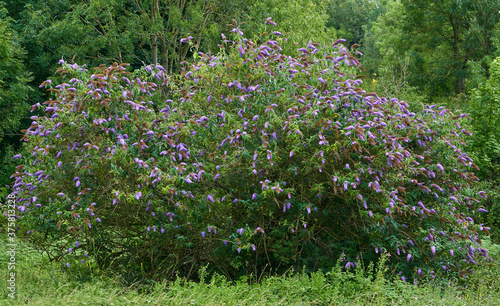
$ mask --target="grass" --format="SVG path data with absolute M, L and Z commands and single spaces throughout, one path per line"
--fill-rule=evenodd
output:
M 0 305 L 136 305 L 140 304 L 149 305 L 338 305 L 342 304 L 359 305 L 500 305 L 500 271 L 497 264 L 479 267 L 470 280 L 469 287 L 464 288 L 452 283 L 445 287 L 430 283 L 416 286 L 400 281 L 390 282 L 383 275 L 382 267 L 378 267 L 378 272 L 374 275 L 368 275 L 360 269 L 355 273 L 342 273 L 340 269 L 327 273 L 301 274 L 264 278 L 260 282 L 251 284 L 245 279 L 232 284 L 222 276 L 216 275 L 209 278 L 202 270 L 198 271 L 203 282 L 197 283 L 180 280 L 170 283 L 155 283 L 151 285 L 138 285 L 126 286 L 116 277 L 79 268 L 63 269 L 60 264 L 49 262 L 35 251 L 25 242 L 18 241 L 16 257 L 16 297 L 14 301 L 8 295 L 6 280 L 8 276 L 7 263 L 9 259 L 5 239 L 2 237 L 0 248 Z M 492 256 L 499 260 L 500 246 L 492 246 Z

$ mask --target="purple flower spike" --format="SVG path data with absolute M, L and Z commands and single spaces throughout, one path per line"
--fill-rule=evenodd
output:
M 66 265 L 68 269 L 70 266 L 69 261 Z
M 71 248 L 69 248 L 68 253 L 71 253 L 73 249 Z
M 213 196 L 209 194 L 207 197 L 207 198 L 210 202 L 214 203 L 214 201 Z
M 404 282 L 406 282 L 406 277 L 402 276 L 404 277 L 401 277 L 401 280 Z
M 252 196 L 252 200 L 256 200 L 254 199 L 258 196 L 257 193 L 254 193 Z
M 482 208 L 481 208 L 479 209 L 478 210 L 478 211 L 483 213 L 487 213 L 488 211 Z
M 454 250 L 450 250 L 450 255 L 453 256 L 454 256 Z
M 420 276 L 422 272 L 423 271 L 419 268 L 417 272 L 418 275 Z
M 434 256 L 436 251 L 435 246 L 431 246 L 431 250 L 433 254 Z
M 245 229 L 241 228 L 237 230 L 238 234 L 240 234 L 240 236 L 243 232 L 244 230 Z
M 203 232 L 205 231 L 201 232 L 201 235 L 204 239 L 205 235 L 205 232 Z
M 284 35 L 280 32 L 276 31 L 273 32 L 274 35 L 282 36 Z
M 18 155 L 14 155 L 13 158 L 14 159 L 19 159 L 23 156 L 20 154 L 16 154 Z
M 237 250 L 239 254 L 241 252 L 241 248 L 239 248 Z
M 141 197 L 142 199 L 142 192 L 137 192 L 135 195 L 135 197 L 138 201 Z
M 228 246 L 227 245 L 227 240 L 223 240 L 224 245 Z
M 412 256 L 413 255 L 409 254 L 407 256 L 407 262 L 409 262 Z
M 346 166 L 346 169 L 348 169 L 350 168 L 349 164 L 346 164 L 345 168 Z
M 254 252 L 255 250 L 256 252 L 256 247 L 253 243 L 251 246 Z
M 79 187 L 81 183 L 79 182 L 81 181 L 77 181 L 76 183 L 76 187 Z
M 271 20 L 271 17 L 269 17 L 266 19 L 266 23 L 269 24 L 276 26 L 277 24 Z
M 257 115 L 255 115 L 252 120 L 255 121 L 260 117 Z

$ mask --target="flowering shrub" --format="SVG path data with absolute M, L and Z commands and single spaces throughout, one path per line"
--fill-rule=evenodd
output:
M 373 260 L 385 253 L 390 255 L 388 265 L 406 278 L 434 275 L 435 271 L 459 273 L 468 264 L 477 261 L 476 255 L 487 256 L 487 251 L 479 247 L 478 233 L 488 229 L 474 223 L 472 217 L 482 211 L 470 186 L 476 178 L 470 169 L 476 165 L 461 149 L 463 137 L 470 134 L 459 126 L 465 115 L 452 116 L 448 110 L 427 105 L 418 113 L 409 112 L 407 102 L 384 98 L 364 91 L 358 78 L 359 62 L 338 40 L 330 48 L 311 43 L 299 49 L 295 58 L 280 54 L 280 44 L 287 40 L 277 31 L 256 42 L 243 38 L 241 31 L 234 30 L 234 41 L 223 38 L 232 51 L 214 56 L 200 54 L 199 60 L 174 77 L 167 77 L 159 65 L 128 73 L 123 64 L 97 68 L 93 74 L 75 64 L 63 63 L 58 72 L 66 76 L 67 82 L 55 86 L 48 81 L 44 85 L 54 92 L 56 99 L 44 102 L 45 117 L 35 117 L 25 136 L 24 154 L 15 157 L 22 163 L 14 175 L 20 225 L 34 242 L 53 257 L 93 258 L 100 265 L 109 265 L 123 271 L 138 269 L 168 275 L 178 272 L 189 277 L 196 267 L 209 261 L 230 277 L 267 269 L 277 273 L 292 266 L 312 270 L 331 268 L 342 253 L 346 269 L 355 266 L 360 259 Z

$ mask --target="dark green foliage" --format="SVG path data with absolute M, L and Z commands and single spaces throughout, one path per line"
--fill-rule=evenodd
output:
M 494 28 L 500 17 L 498 13 L 500 6 L 499 2 L 495 0 L 477 1 L 479 0 L 457 1 L 442 0 L 438 1 L 422 0 L 402 0 L 402 13 L 404 37 L 402 44 L 405 50 L 410 49 L 414 54 L 414 59 L 418 60 L 421 56 L 423 60 L 423 73 L 419 73 L 412 68 L 411 83 L 427 89 L 432 96 L 441 95 L 446 95 L 453 92 L 457 94 L 466 94 L 465 79 L 468 75 L 466 64 L 471 60 L 478 60 L 493 53 L 495 49 L 492 40 Z
M 471 121 L 474 131 L 474 137 L 469 140 L 468 145 L 468 149 L 480 168 L 479 175 L 487 180 L 481 184 L 482 189 L 488 191 L 489 198 L 484 200 L 484 204 L 490 212 L 482 221 L 492 228 L 493 237 L 495 241 L 500 241 L 500 191 L 498 178 L 500 174 L 500 58 L 493 60 L 489 67 L 489 78 L 481 77 L 478 74 L 478 88 L 472 91 L 467 111 L 469 112 L 472 119 Z
M 33 90 L 27 85 L 32 79 L 30 74 L 26 69 L 24 62 L 26 57 L 26 53 L 19 43 L 19 39 L 16 33 L 12 27 L 13 23 L 12 19 L 8 17 L 3 2 L 0 2 L 0 109 L 1 113 L 0 120 L 0 188 L 3 188 L 12 181 L 9 177 L 14 171 L 15 164 L 12 159 L 15 149 L 19 148 L 20 144 L 18 141 L 21 128 L 21 122 L 28 117 L 29 104 L 28 99 Z

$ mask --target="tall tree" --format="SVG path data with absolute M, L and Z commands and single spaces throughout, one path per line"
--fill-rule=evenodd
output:
M 427 63 L 426 72 L 432 74 L 434 80 L 441 84 L 443 80 L 453 79 L 455 94 L 466 94 L 465 79 L 467 75 L 467 61 L 476 60 L 493 53 L 493 45 L 491 39 L 493 35 L 493 30 L 500 17 L 499 11 L 500 7 L 500 2 L 496 0 L 401 0 L 404 8 L 403 17 L 403 30 L 406 35 L 407 42 L 415 52 L 414 59 L 423 60 Z
M 20 133 L 22 118 L 27 118 L 29 113 L 29 108 L 28 99 L 33 89 L 27 85 L 31 80 L 30 73 L 27 72 L 24 62 L 26 52 L 20 45 L 15 30 L 12 28 L 13 20 L 8 17 L 8 13 L 2 1 L 0 4 L 0 108 L 2 116 L 0 116 L 0 188 L 3 187 L 10 182 L 9 176 L 14 172 L 14 164 L 12 158 L 14 150 L 20 144 L 16 135 Z

